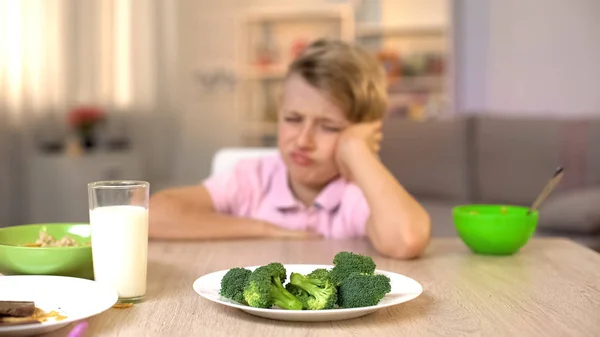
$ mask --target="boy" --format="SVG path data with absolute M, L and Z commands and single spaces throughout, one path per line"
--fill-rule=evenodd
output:
M 395 179 L 379 160 L 377 156 L 381 139 L 381 122 L 386 106 L 386 81 L 384 71 L 376 59 L 361 48 L 338 41 L 319 40 L 310 45 L 290 66 L 284 85 L 283 99 L 278 115 L 278 156 L 241 161 L 232 172 L 209 177 L 202 185 L 165 190 L 151 197 L 150 237 L 157 238 L 222 239 L 272 237 L 305 238 L 316 236 L 336 239 L 367 236 L 375 248 L 383 255 L 401 259 L 417 257 L 425 248 L 430 238 L 430 220 L 426 211 Z

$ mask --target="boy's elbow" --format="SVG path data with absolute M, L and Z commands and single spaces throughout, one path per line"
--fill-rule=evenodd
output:
M 414 238 L 409 240 L 405 240 L 404 245 L 397 254 L 397 258 L 402 259 L 411 259 L 416 258 L 423 254 L 426 248 L 429 241 L 428 236 L 427 238 L 423 237 L 424 238 Z
M 388 235 L 377 244 L 375 245 L 378 251 L 383 255 L 396 259 L 405 260 L 419 257 L 425 250 L 430 240 L 430 217 L 426 213 L 417 221 L 414 220 L 410 230 L 404 230 L 396 235 Z
M 399 242 L 397 241 L 393 244 L 384 245 L 380 246 L 378 250 L 382 255 L 387 256 L 391 258 L 403 260 L 411 259 L 419 257 L 424 251 L 427 245 L 428 240 L 416 239 L 404 239 Z

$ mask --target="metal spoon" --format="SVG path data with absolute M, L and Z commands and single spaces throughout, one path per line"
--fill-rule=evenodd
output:
M 563 167 L 558 167 L 552 177 L 545 186 L 541 192 L 530 207 L 527 214 L 530 214 L 536 210 L 541 204 L 551 193 L 561 180 L 564 174 Z

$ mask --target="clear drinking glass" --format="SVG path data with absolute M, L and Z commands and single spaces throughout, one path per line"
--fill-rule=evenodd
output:
M 117 291 L 120 303 L 135 303 L 141 301 L 146 293 L 147 279 L 148 216 L 149 194 L 149 183 L 142 181 L 101 181 L 88 184 L 88 192 L 90 216 L 92 254 L 95 280 L 112 287 Z

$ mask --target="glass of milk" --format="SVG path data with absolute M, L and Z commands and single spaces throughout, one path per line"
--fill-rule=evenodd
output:
M 101 181 L 88 184 L 88 191 L 91 233 L 91 240 L 94 275 L 97 282 L 110 286 L 117 291 L 120 303 L 135 303 L 141 301 L 146 294 L 147 280 L 148 221 L 149 189 L 149 183 L 142 181 Z

